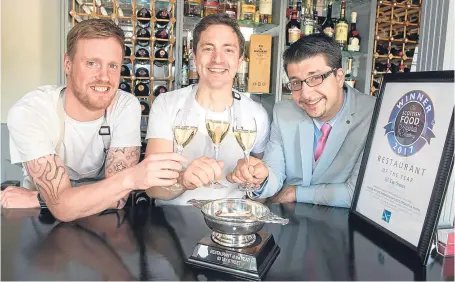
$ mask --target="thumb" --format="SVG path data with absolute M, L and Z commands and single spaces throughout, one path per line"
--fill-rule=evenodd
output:
M 224 166 L 224 161 L 220 161 L 222 160 L 218 161 L 217 162 L 221 168 L 222 170 Z

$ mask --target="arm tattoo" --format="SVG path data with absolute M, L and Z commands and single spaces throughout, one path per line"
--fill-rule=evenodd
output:
M 59 204 L 59 194 L 64 186 L 70 185 L 69 180 L 64 165 L 61 161 L 56 155 L 49 155 L 30 161 L 29 161 L 24 164 L 28 174 L 31 178 L 36 186 L 38 190 L 38 192 L 44 196 L 45 200 L 49 200 L 51 204 L 55 205 Z
M 106 161 L 105 172 L 106 178 L 110 177 L 116 173 L 133 166 L 137 164 L 139 160 L 140 152 L 140 147 L 126 147 L 124 148 L 111 148 L 109 149 Z
M 135 165 L 139 162 L 140 152 L 140 147 L 124 147 L 120 148 L 110 148 L 107 156 L 105 168 L 105 174 L 106 178 L 107 178 L 119 172 Z M 117 202 L 116 208 L 120 209 L 124 207 L 127 201 L 128 195 Z

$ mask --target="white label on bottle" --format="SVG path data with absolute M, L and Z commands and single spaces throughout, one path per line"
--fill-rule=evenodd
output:
M 324 34 L 325 34 L 330 37 L 333 37 L 334 31 L 335 30 L 331 27 L 327 27 L 323 29 Z
M 259 11 L 261 15 L 272 15 L 272 0 L 260 0 L 259 9 Z
M 313 29 L 314 31 L 313 25 L 310 23 L 308 23 L 304 25 L 304 35 L 309 35 L 313 34 Z
M 354 37 L 351 37 L 349 41 L 350 41 L 348 46 L 348 50 L 351 51 L 359 51 L 360 49 L 359 43 L 359 39 Z
M 295 42 L 300 39 L 300 36 L 301 30 L 295 27 L 288 29 L 289 41 L 290 45 L 291 44 Z

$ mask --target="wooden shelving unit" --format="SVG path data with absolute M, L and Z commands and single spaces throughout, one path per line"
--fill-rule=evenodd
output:
M 375 32 L 373 56 L 370 91 L 370 95 L 377 95 L 382 81 L 382 77 L 384 73 L 406 72 L 410 71 L 411 66 L 415 49 L 418 45 L 422 0 L 409 0 L 400 2 L 395 0 L 379 0 L 377 3 L 375 28 Z

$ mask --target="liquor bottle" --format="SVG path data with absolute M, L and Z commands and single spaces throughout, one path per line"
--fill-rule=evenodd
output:
M 316 9 L 314 9 L 313 12 L 313 20 L 314 24 L 313 31 L 314 34 L 320 34 L 322 32 L 322 28 L 318 21 L 318 13 Z
M 149 52 L 147 49 L 143 48 L 139 48 L 136 52 L 135 55 L 136 57 L 141 58 L 148 58 L 150 57 Z
M 255 6 L 256 0 L 242 0 L 241 11 L 241 20 L 242 20 L 247 23 L 252 23 L 254 20 L 254 15 L 256 11 L 256 4 Z
M 189 54 L 189 84 L 197 84 L 199 78 L 197 70 L 193 57 L 193 50 L 192 45 L 193 47 L 193 42 L 191 39 L 190 43 Z
M 144 47 L 145 47 L 149 46 L 150 42 L 149 39 L 151 35 L 149 30 L 144 28 L 139 28 L 136 33 L 136 36 L 142 39 L 137 39 L 136 42 L 139 46 Z
M 166 87 L 164 86 L 160 85 L 156 87 L 153 92 L 153 96 L 158 97 L 159 95 L 168 91 Z
M 203 15 L 204 17 L 218 13 L 219 5 L 219 4 L 218 0 L 210 0 L 204 2 L 203 11 Z
M 291 12 L 291 19 L 286 26 L 286 45 L 289 46 L 300 38 L 300 33 L 301 33 L 299 21 L 298 23 L 297 18 L 297 10 L 296 12 L 295 10 Z
M 202 9 L 201 0 L 185 0 L 184 5 L 184 12 L 185 16 L 194 17 L 201 17 L 202 15 Z
M 131 93 L 131 88 L 129 84 L 123 81 L 123 83 L 122 81 L 119 85 L 119 89 L 120 89 L 126 92 Z
M 336 26 L 335 39 L 339 46 L 341 50 L 346 50 L 347 48 L 348 36 L 348 22 L 346 18 L 345 19 L 346 0 L 342 0 L 341 5 L 340 17 L 337 22 Z
M 129 46 L 125 45 L 125 56 L 127 57 L 131 56 L 131 48 Z
M 138 83 L 137 83 L 134 90 L 135 96 L 141 97 L 142 96 L 148 96 L 149 94 L 149 88 L 148 84 L 141 81 Z
M 345 77 L 345 83 L 351 87 L 354 88 L 356 82 L 353 76 L 352 70 L 352 66 L 353 58 L 351 57 L 349 57 L 347 63 L 347 67 Z
M 259 11 L 261 15 L 266 15 L 271 16 L 272 14 L 272 9 L 273 5 L 272 4 L 272 0 L 260 0 L 259 3 Z
M 220 0 L 219 3 L 219 8 L 218 12 L 227 14 L 230 18 L 237 19 L 238 4 L 239 6 L 238 0 Z
M 304 8 L 304 13 L 302 17 L 301 24 L 302 27 L 301 30 L 305 36 L 313 34 L 314 30 L 314 22 L 313 15 L 311 15 L 311 6 L 310 1 L 307 1 L 307 6 L 308 7 Z
M 142 100 L 141 102 L 140 100 L 141 108 L 142 115 L 148 115 L 150 110 L 150 106 L 149 105 L 146 101 Z
M 186 39 L 184 39 L 183 61 L 182 70 L 182 77 L 181 81 L 182 87 L 184 87 L 189 85 L 189 56 Z
M 301 13 L 302 9 L 302 0 L 297 0 L 296 6 L 297 16 L 298 21 L 301 18 L 302 12 Z
M 122 65 L 121 70 L 121 76 L 130 76 L 131 74 L 129 67 L 125 65 Z
M 348 50 L 351 51 L 357 52 L 360 51 L 360 46 L 361 38 L 356 28 L 356 22 L 357 14 L 356 12 L 352 12 L 351 15 L 351 28 L 348 34 Z
M 149 71 L 148 69 L 144 67 L 141 67 L 136 70 L 135 75 L 137 77 L 146 78 L 144 77 L 149 77 L 150 75 L 149 76 Z
M 168 54 L 166 50 L 164 49 L 159 49 L 155 51 L 155 58 L 158 59 L 164 59 L 162 60 L 154 60 L 154 64 L 157 66 L 161 67 L 168 64 L 167 58 L 168 60 Z
M 334 35 L 334 24 L 332 20 L 332 6 L 331 2 L 328 6 L 327 12 L 327 16 L 322 26 L 322 29 L 324 33 L 325 34 L 329 37 L 333 37 Z
M 241 92 L 247 92 L 248 82 L 249 63 L 249 59 L 246 55 L 241 62 L 240 66 L 237 72 L 237 80 L 236 89 Z
M 148 18 L 146 19 L 138 19 L 138 25 L 141 27 L 145 28 L 149 26 L 150 25 L 150 21 L 151 15 L 150 10 L 144 7 L 140 9 L 139 9 L 136 14 L 138 18 Z

